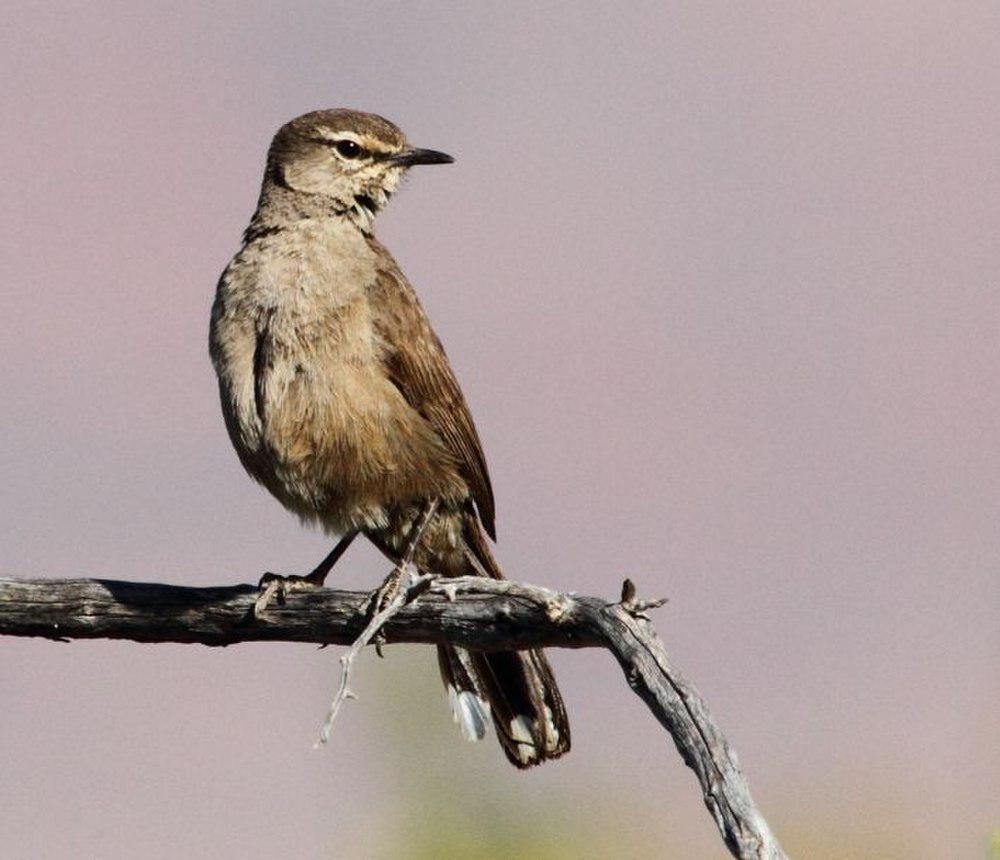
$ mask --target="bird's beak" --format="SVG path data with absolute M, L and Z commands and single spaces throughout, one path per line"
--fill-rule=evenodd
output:
M 403 151 L 392 156 L 388 159 L 391 163 L 406 167 L 417 165 L 445 164 L 454 162 L 454 157 L 442 152 L 428 149 L 417 148 Z

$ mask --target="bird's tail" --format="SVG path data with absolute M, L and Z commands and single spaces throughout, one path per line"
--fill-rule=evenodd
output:
M 484 736 L 491 717 L 500 743 L 508 759 L 518 768 L 527 768 L 549 759 L 558 758 L 570 749 L 570 728 L 563 700 L 544 652 L 538 648 L 516 651 L 479 652 L 442 644 L 438 649 L 439 664 L 456 719 L 466 739 L 477 740 Z M 465 541 L 469 558 L 469 573 L 500 579 L 504 577 L 477 524 L 473 520 L 466 529 Z
M 438 648 L 439 664 L 457 722 L 467 740 L 478 740 L 485 736 L 487 724 L 491 717 L 499 742 L 510 762 L 519 768 L 527 768 L 562 755 L 570 749 L 570 730 L 564 704 L 544 653 L 539 649 L 501 652 L 476 652 L 441 644 Z

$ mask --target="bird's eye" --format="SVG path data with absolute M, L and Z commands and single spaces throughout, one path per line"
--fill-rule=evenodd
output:
M 353 159 L 360 157 L 364 151 L 362 147 L 357 142 L 350 140 L 345 139 L 336 141 L 333 145 L 337 152 L 344 158 Z

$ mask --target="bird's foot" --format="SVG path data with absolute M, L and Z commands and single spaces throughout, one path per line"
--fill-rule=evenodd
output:
M 259 618 L 271 604 L 284 605 L 287 594 L 295 591 L 313 589 L 321 587 L 323 580 L 312 574 L 304 576 L 294 575 L 283 575 L 267 572 L 261 578 L 258 584 L 260 592 L 254 604 L 253 613 L 255 617 Z
M 397 598 L 402 590 L 407 586 L 410 577 L 404 565 L 400 564 L 393 569 L 382 583 L 372 594 L 369 605 L 369 618 L 373 618 L 390 606 Z M 382 647 L 385 643 L 385 633 L 380 629 L 373 641 L 378 657 L 384 657 Z

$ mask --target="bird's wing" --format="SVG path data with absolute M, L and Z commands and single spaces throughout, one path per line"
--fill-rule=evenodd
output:
M 495 511 L 494 498 L 481 443 L 472 418 L 446 354 L 411 286 L 395 265 L 381 267 L 371 295 L 375 329 L 385 348 L 385 363 L 388 374 L 407 402 L 431 424 L 461 465 L 463 475 L 468 483 L 484 529 L 495 541 Z M 381 249 L 387 262 L 392 259 Z

